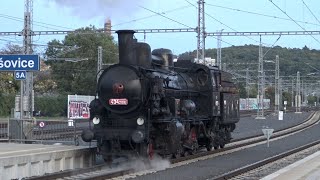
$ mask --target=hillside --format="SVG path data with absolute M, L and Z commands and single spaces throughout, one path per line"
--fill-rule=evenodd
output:
M 276 55 L 279 55 L 280 67 L 280 76 L 290 76 L 295 74 L 300 70 L 301 76 L 317 72 L 316 68 L 320 66 L 320 51 L 312 49 L 312 50 L 305 46 L 305 47 L 301 49 L 295 48 L 285 48 L 278 46 L 276 46 L 271 49 L 267 47 L 263 47 L 263 52 L 269 51 L 264 57 L 264 60 L 275 60 Z M 227 63 L 227 69 L 237 70 L 247 68 L 247 66 L 240 66 L 235 64 L 244 63 L 258 63 L 258 58 L 259 46 L 253 45 L 245 45 L 243 46 L 231 46 L 233 47 L 222 48 L 222 63 Z M 196 51 L 191 52 L 186 52 L 178 56 L 181 58 L 192 58 L 196 57 Z M 206 53 L 206 57 L 216 58 L 216 49 L 207 49 L 205 53 Z M 266 69 L 271 69 L 275 65 L 267 65 L 271 63 L 265 63 Z M 257 65 L 249 65 L 251 70 L 259 68 Z

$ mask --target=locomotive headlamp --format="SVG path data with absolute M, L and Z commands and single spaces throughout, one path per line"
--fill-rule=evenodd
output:
M 143 125 L 144 123 L 144 118 L 140 117 L 137 119 L 137 124 L 139 125 Z
M 100 119 L 98 117 L 94 117 L 93 120 L 93 124 L 95 124 L 96 125 L 100 123 Z

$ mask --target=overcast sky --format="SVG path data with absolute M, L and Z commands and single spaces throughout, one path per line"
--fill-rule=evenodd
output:
M 176 28 L 197 27 L 197 10 L 193 5 L 198 5 L 195 0 L 125 0 L 34 0 L 33 4 L 33 19 L 34 21 L 33 30 L 70 30 L 91 25 L 102 28 L 107 17 L 111 17 L 113 29 L 133 29 L 166 28 Z M 289 31 L 318 30 L 320 26 L 320 0 L 314 0 L 266 0 L 206 0 L 205 12 L 209 15 L 205 15 L 206 27 L 206 32 L 215 32 L 224 28 L 223 32 L 244 31 Z M 151 45 L 152 49 L 161 47 L 172 49 L 175 54 L 177 54 L 196 49 L 196 33 L 167 33 L 165 34 L 146 34 L 146 41 Z M 13 31 L 21 31 L 23 26 L 24 0 L 2 0 L 2 4 L 0 7 L 0 32 Z M 276 43 L 276 45 L 293 48 L 301 48 L 305 45 L 313 49 L 320 49 L 320 36 L 315 34 L 314 38 L 310 36 L 282 36 Z M 223 37 L 222 47 L 227 47 L 231 45 L 258 44 L 259 37 Z M 9 42 L 17 44 L 22 44 L 22 38 L 18 36 L 2 37 L 0 39 L 0 47 Z M 65 36 L 43 36 L 34 36 L 34 43 L 39 44 L 45 44 L 53 38 L 61 39 Z M 279 37 L 277 36 L 262 36 L 263 43 L 272 45 Z M 216 48 L 217 44 L 217 40 L 212 37 L 207 37 L 206 42 L 206 48 Z M 142 34 L 136 34 L 138 40 L 143 41 L 144 37 Z M 160 12 L 163 16 L 154 14 Z M 307 23 L 298 22 L 302 21 Z

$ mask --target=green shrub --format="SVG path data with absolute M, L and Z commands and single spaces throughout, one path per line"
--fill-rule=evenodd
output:
M 67 95 L 53 95 L 55 96 L 49 95 L 51 96 L 48 95 L 44 96 L 36 96 L 35 99 L 35 105 L 34 103 L 35 112 L 41 111 L 41 116 L 56 117 L 63 116 L 67 116 Z M 15 94 L 5 94 L 5 95 L 0 93 L 0 117 L 9 117 L 11 112 L 11 109 L 14 108 L 15 104 Z
M 41 111 L 41 116 L 55 117 L 62 116 L 67 116 L 67 95 L 57 95 L 55 96 L 41 96 L 35 97 L 35 110 L 36 112 Z
M 5 95 L 0 93 L 0 116 L 5 117 L 11 116 L 10 115 L 12 107 L 13 108 L 14 108 L 15 100 L 15 94 L 7 94 Z

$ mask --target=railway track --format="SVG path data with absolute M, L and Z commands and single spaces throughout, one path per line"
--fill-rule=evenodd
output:
M 282 163 L 284 165 L 281 166 L 286 166 L 294 162 L 314 153 L 318 151 L 320 147 L 320 140 L 313 142 L 296 148 L 282 153 L 277 155 L 260 161 L 242 168 L 224 174 L 213 178 L 209 180 L 217 180 L 228 179 L 232 180 L 247 179 L 260 179 L 279 169 L 279 165 L 280 167 Z M 274 166 L 277 168 L 275 169 L 270 167 Z M 264 171 L 268 171 L 264 173 L 260 173 Z M 284 158 L 288 158 L 285 161 Z M 269 168 L 271 170 L 265 170 Z
M 110 168 L 105 165 L 100 165 L 89 168 L 64 171 L 58 173 L 50 174 L 40 177 L 27 178 L 30 179 L 95 179 L 105 179 L 117 177 L 120 179 L 139 176 L 157 171 L 157 169 L 138 170 L 131 167 L 122 166 L 121 169 L 114 168 Z M 252 147 L 261 144 L 265 143 L 266 139 L 265 137 L 260 135 L 244 139 L 240 139 L 232 142 L 226 145 L 225 148 L 211 151 L 202 152 L 184 157 L 179 158 L 170 160 L 170 167 L 165 168 L 172 168 L 186 164 L 215 157 L 226 154 L 232 153 L 243 149 Z M 274 132 L 274 133 L 270 140 L 274 140 L 286 137 L 309 128 L 318 123 L 319 123 L 320 112 L 315 112 L 305 121 L 293 127 L 292 127 Z M 264 163 L 269 163 L 277 158 L 275 157 L 266 159 L 265 161 L 258 162 L 250 166 L 224 174 L 218 177 L 214 177 L 213 179 L 223 179 L 233 177 L 241 174 L 248 171 L 256 168 Z M 304 147 L 301 147 L 286 153 L 284 153 L 278 156 L 278 159 L 289 155 L 295 152 L 301 151 Z M 310 144 L 305 147 L 311 147 L 314 144 Z

